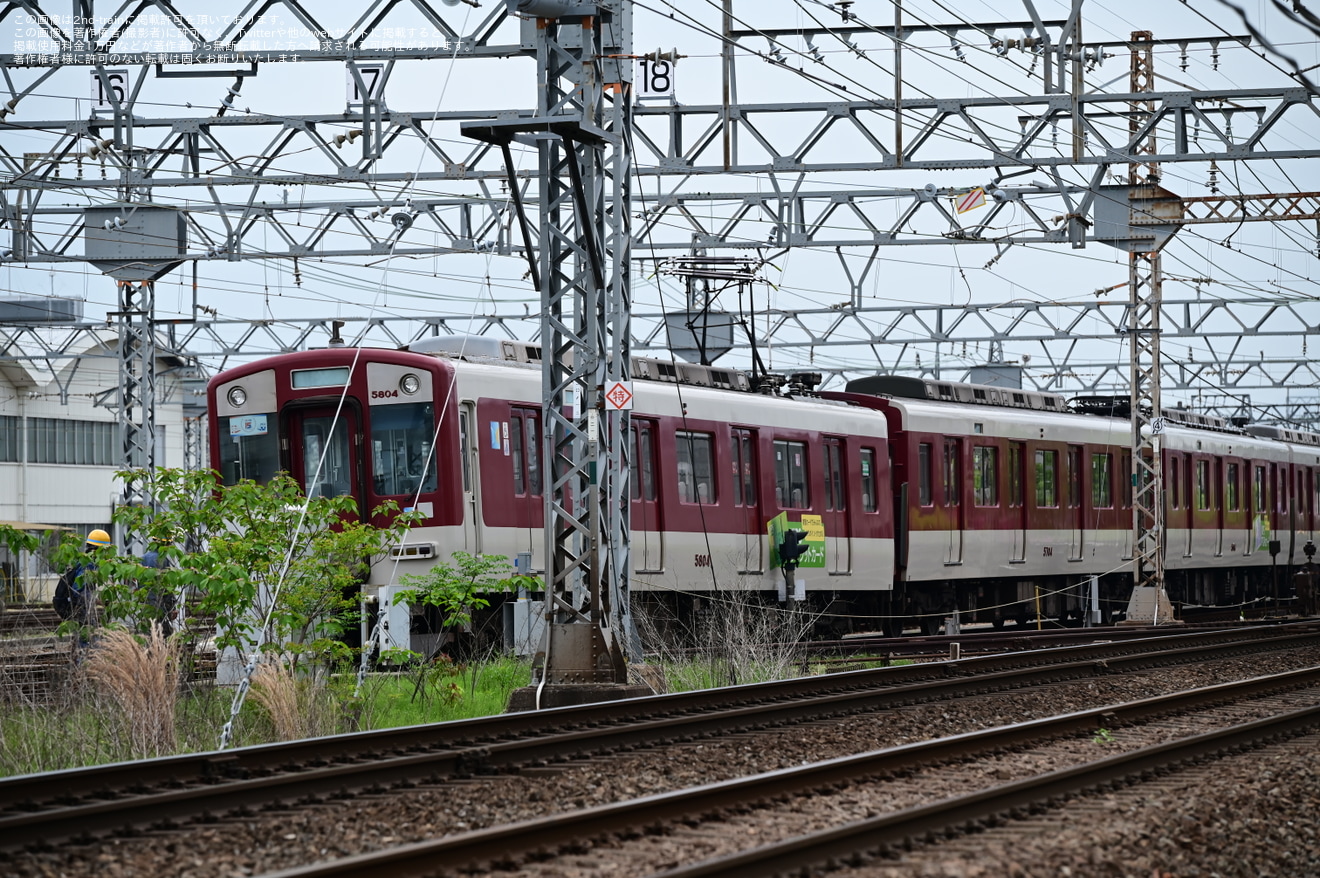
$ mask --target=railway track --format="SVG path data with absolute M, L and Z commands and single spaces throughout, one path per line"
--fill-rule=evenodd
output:
M 0 634 L 33 633 L 50 633 L 55 631 L 61 621 L 58 615 L 48 604 L 9 604 L 0 613 Z
M 553 769 L 575 760 L 899 708 L 1120 673 L 1315 646 L 1320 629 L 1309 623 L 1267 628 L 1168 635 L 1139 642 L 1104 643 L 934 665 L 915 665 L 716 690 L 319 739 L 0 780 L 0 850 L 43 849 L 68 838 L 86 842 L 112 833 L 173 826 L 205 814 L 250 813 L 274 801 L 311 803 L 364 790 L 376 794 L 476 775 Z
M 1269 741 L 1310 732 L 1320 727 L 1320 667 L 1316 667 L 879 751 L 440 839 L 275 873 L 272 878 L 408 878 L 475 871 L 538 875 L 538 861 L 549 861 L 551 874 L 561 874 L 566 866 L 581 873 L 648 874 L 656 870 L 668 878 L 759 876 L 796 873 L 817 874 L 829 861 L 851 863 L 890 853 L 892 847 L 987 827 L 1061 799 L 1141 780 L 1176 767 Z M 801 833 L 803 800 L 812 799 L 814 810 L 831 810 L 821 799 L 842 798 L 855 806 L 834 809 L 849 817 L 860 799 L 876 804 L 894 796 L 864 791 L 868 785 L 914 785 L 910 777 L 942 765 L 965 771 L 971 762 L 1114 729 L 1128 739 L 1147 738 L 1126 752 L 1053 770 L 929 803 Z M 1217 726 L 1165 741 L 1175 731 L 1157 721 L 1198 711 L 1207 715 L 1183 721 L 1183 727 Z M 728 851 L 703 862 L 667 869 L 667 862 L 713 847 Z M 789 838 L 748 848 L 736 840 L 758 841 L 779 832 Z M 1235 722 L 1251 705 L 1256 713 L 1282 713 Z

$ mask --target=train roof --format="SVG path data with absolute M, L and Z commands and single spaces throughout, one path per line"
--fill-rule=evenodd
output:
M 1042 411 L 1062 412 L 1067 410 L 1066 398 L 1061 394 L 1012 388 L 893 375 L 874 375 L 852 380 L 847 383 L 846 392 L 897 398 L 918 399 L 1028 409 Z
M 636 409 L 650 415 L 752 424 L 792 429 L 848 432 L 862 436 L 881 437 L 888 435 L 888 422 L 866 407 L 809 393 L 786 395 L 745 391 L 727 393 L 740 387 L 720 380 L 709 380 L 689 364 L 634 358 L 634 367 L 658 364 L 672 369 L 658 379 L 635 374 Z M 539 400 L 539 347 L 525 342 L 496 341 L 494 345 L 469 346 L 451 337 L 422 346 L 429 349 L 412 352 L 457 360 L 463 364 L 457 371 L 469 381 L 469 392 L 513 395 L 531 404 Z M 745 378 L 745 373 L 708 367 L 695 367 L 710 372 L 730 371 Z M 510 372 L 518 375 L 520 380 L 512 383 Z
M 541 345 L 530 342 L 497 339 L 481 336 L 437 336 L 418 340 L 406 346 L 406 350 L 475 362 L 541 364 Z M 753 392 L 752 382 L 748 374 L 740 370 L 643 357 L 631 357 L 631 375 L 634 380 L 645 380 L 746 392 Z
M 927 429 L 953 425 L 952 416 L 966 421 L 970 412 L 953 406 L 984 406 L 1000 409 L 973 416 L 997 425 L 998 430 L 1017 435 L 1025 429 L 1038 430 L 1042 436 L 1049 425 L 1069 423 L 1073 429 L 1089 423 L 1107 434 L 1102 417 L 1128 431 L 1132 408 L 1128 397 L 1096 396 L 1074 397 L 1066 403 L 1060 394 L 893 375 L 875 375 L 849 381 L 846 393 L 834 395 L 841 399 L 870 396 L 893 401 L 893 407 L 903 412 L 907 429 Z M 1175 408 L 1161 411 L 1168 424 L 1167 433 L 1184 437 L 1198 449 L 1215 434 L 1213 444 L 1221 453 L 1233 453 L 1234 445 L 1241 449 L 1243 443 L 1266 448 L 1260 440 L 1320 448 L 1320 434 L 1272 425 L 1238 425 L 1217 417 Z

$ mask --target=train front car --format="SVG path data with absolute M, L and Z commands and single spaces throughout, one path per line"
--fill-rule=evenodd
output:
M 421 513 L 422 519 L 405 542 L 375 566 L 365 593 L 388 609 L 392 595 L 384 590 L 402 574 L 423 572 L 433 564 L 445 527 L 461 528 L 463 522 L 462 461 L 452 362 L 427 355 L 392 350 L 335 347 L 276 356 L 223 372 L 208 382 L 208 396 L 211 461 L 227 486 L 246 478 L 264 484 L 281 472 L 289 473 L 309 496 L 352 496 L 364 520 L 386 500 Z M 416 648 L 420 645 L 396 631 L 398 646 Z M 398 628 L 415 628 L 404 607 Z

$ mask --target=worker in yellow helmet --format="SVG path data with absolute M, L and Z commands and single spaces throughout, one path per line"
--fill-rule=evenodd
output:
M 86 574 L 96 569 L 95 559 L 89 557 L 81 560 L 70 567 L 60 579 L 54 595 L 53 606 L 62 619 L 75 621 L 81 625 L 92 625 L 96 621 L 94 584 Z M 100 528 L 91 530 L 85 540 L 85 548 L 89 552 L 114 545 L 110 535 Z

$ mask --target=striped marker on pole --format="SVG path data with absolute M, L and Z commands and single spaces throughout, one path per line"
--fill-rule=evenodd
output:
M 978 187 L 966 193 L 955 201 L 955 211 L 960 214 L 986 205 L 984 189 Z

